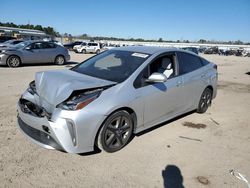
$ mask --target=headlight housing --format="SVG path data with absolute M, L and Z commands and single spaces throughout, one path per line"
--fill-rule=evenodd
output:
M 28 88 L 27 91 L 33 95 L 36 94 L 36 89 L 35 80 L 34 80 L 31 82 L 30 83 Z
M 6 50 L 0 50 L 0 54 L 3 54 L 8 55 L 6 52 L 8 51 Z
M 64 110 L 79 110 L 83 108 L 100 96 L 100 95 L 103 90 L 104 89 L 95 89 L 93 90 L 88 91 L 78 94 L 76 94 L 71 97 L 65 101 L 58 105 L 57 104 L 57 108 L 60 108 Z

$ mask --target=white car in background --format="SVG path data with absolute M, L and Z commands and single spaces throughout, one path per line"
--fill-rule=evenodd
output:
M 74 46 L 74 51 L 77 53 L 95 53 L 97 54 L 101 52 L 101 48 L 99 43 L 95 42 L 91 42 L 87 43 L 85 42 L 84 44 L 84 42 L 80 45 Z
M 77 45 L 74 46 L 73 49 L 74 52 L 79 53 L 81 52 L 80 49 L 85 46 L 87 46 L 88 42 L 82 42 L 81 44 Z

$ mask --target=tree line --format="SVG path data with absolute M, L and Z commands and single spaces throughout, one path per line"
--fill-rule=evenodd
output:
M 184 43 L 188 43 L 193 42 L 191 43 L 211 44 L 237 44 L 235 45 L 245 44 L 250 45 L 250 42 L 245 43 L 240 40 L 234 41 L 223 41 L 209 40 L 201 39 L 197 41 L 181 40 L 175 40 L 177 41 L 171 40 L 164 40 L 163 38 L 155 39 L 132 38 L 109 37 L 103 36 L 91 36 L 85 33 L 81 35 L 78 35 L 74 36 L 68 33 L 61 34 L 58 32 L 52 27 L 48 26 L 49 27 L 44 27 L 40 25 L 26 24 L 27 25 L 24 24 L 18 25 L 11 22 L 4 23 L 0 22 L 0 26 L 9 27 L 21 28 L 26 29 L 32 29 L 42 31 L 49 35 L 53 37 L 66 37 L 71 39 L 76 38 L 80 39 L 93 41 L 98 40 L 105 40 L 122 41 L 126 41 L 145 42 L 160 42 L 179 43 L 183 42 Z
M 49 27 L 44 27 L 40 25 L 26 24 L 22 24 L 18 25 L 11 22 L 4 23 L 0 22 L 0 26 L 7 27 L 21 28 L 24 29 L 32 29 L 42 31 L 49 35 L 53 36 L 54 37 L 59 37 L 60 35 L 53 27 L 47 26 Z

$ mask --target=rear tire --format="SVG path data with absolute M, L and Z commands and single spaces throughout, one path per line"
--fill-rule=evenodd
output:
M 18 56 L 14 55 L 12 55 L 8 57 L 7 62 L 6 62 L 9 67 L 14 68 L 19 67 L 21 64 L 21 60 Z
M 133 129 L 133 120 L 130 114 L 126 111 L 117 111 L 109 116 L 105 121 L 100 131 L 99 131 L 97 143 L 98 144 L 98 148 L 102 150 L 103 151 L 110 153 L 115 152 L 121 149 L 128 144 L 132 137 Z
M 63 65 L 65 63 L 65 59 L 63 55 L 60 55 L 56 56 L 54 63 L 57 65 Z
M 211 89 L 210 88 L 206 88 L 203 92 L 201 96 L 197 110 L 198 111 L 196 112 L 201 114 L 206 112 L 209 106 L 211 106 L 212 100 L 212 93 L 213 93 Z

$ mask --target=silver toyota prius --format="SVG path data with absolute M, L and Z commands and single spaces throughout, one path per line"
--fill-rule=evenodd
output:
M 203 58 L 191 52 L 169 48 L 134 46 L 132 47 L 125 47 L 115 48 L 94 56 L 79 64 L 69 70 L 57 70 L 41 72 L 36 73 L 35 80 L 30 83 L 28 88 L 22 95 L 18 102 L 18 124 L 22 132 L 33 142 L 45 148 L 62 150 L 71 153 L 81 153 L 93 151 L 95 145 L 105 152 L 116 152 L 125 146 L 130 140 L 132 135 L 185 113 L 195 110 L 199 113 L 206 112 L 217 92 L 217 66 Z

